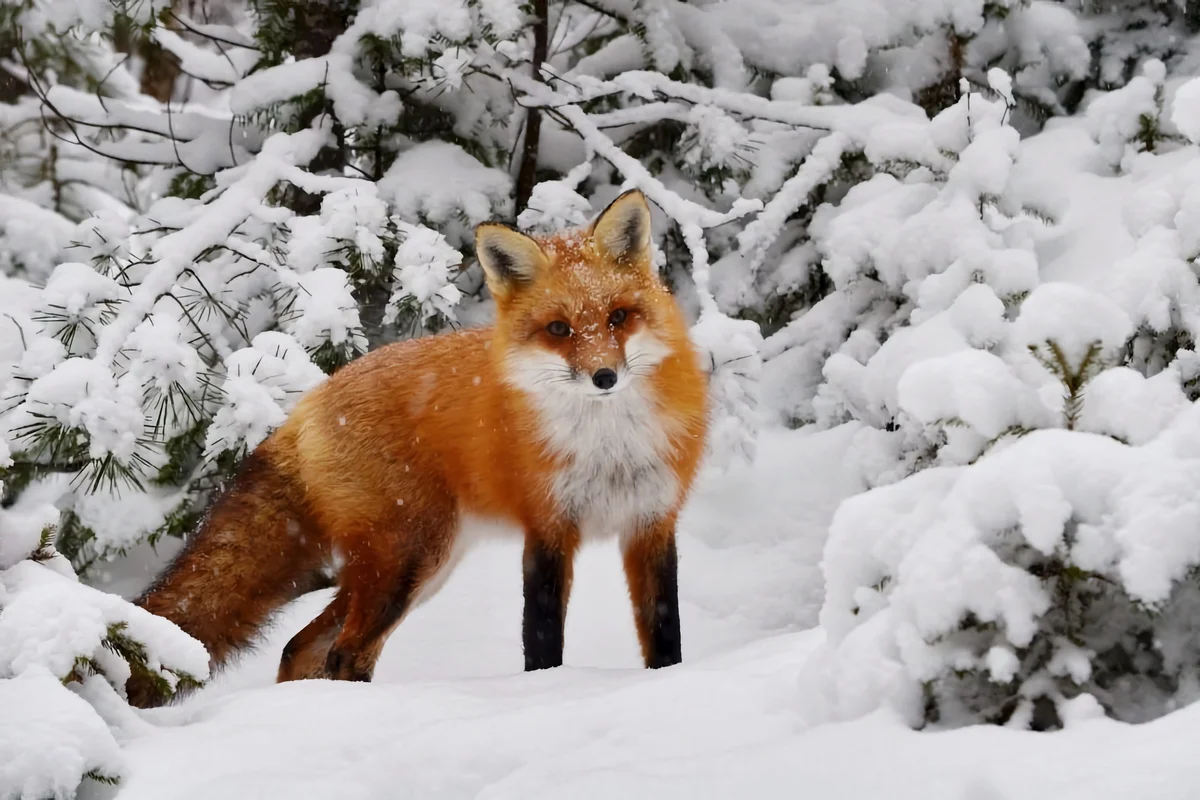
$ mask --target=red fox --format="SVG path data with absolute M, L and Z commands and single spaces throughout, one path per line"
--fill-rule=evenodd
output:
M 644 663 L 652 669 L 681 662 L 675 526 L 703 452 L 707 418 L 707 381 L 680 310 L 650 262 L 650 209 L 640 191 L 623 193 L 589 227 L 536 239 L 496 222 L 476 229 L 476 252 L 495 302 L 495 325 L 391 344 L 350 363 L 301 399 L 287 421 L 250 454 L 182 552 L 137 602 L 174 623 L 206 645 L 215 668 L 251 641 L 273 610 L 318 585 L 322 571 L 335 558 L 342 563 L 330 604 L 284 647 L 277 680 L 311 678 L 370 680 L 384 641 L 410 610 L 437 591 L 466 547 L 462 523 L 472 517 L 507 522 L 524 532 L 523 645 L 526 671 L 561 666 L 573 558 L 583 539 L 612 534 L 619 538 Z M 156 703 L 153 687 L 129 682 L 129 699 L 140 706 Z

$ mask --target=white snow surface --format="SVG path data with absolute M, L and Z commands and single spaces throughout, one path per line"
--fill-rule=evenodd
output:
M 0 800 L 20 800 L 24 798 L 71 797 L 87 773 L 93 772 L 109 777 L 119 777 L 122 759 L 118 744 L 105 722 L 86 701 L 64 689 L 57 679 L 41 667 L 27 670 L 16 678 L 0 681 L 0 709 L 4 710 L 0 729 Z
M 373 684 L 309 681 L 273 685 L 280 649 L 329 599 L 328 591 L 311 594 L 284 610 L 263 644 L 196 694 L 168 708 L 136 713 L 112 703 L 96 705 L 121 742 L 122 779 L 115 798 L 385 798 L 397 795 L 440 798 L 641 797 L 982 798 L 1185 798 L 1200 790 L 1191 751 L 1200 705 L 1138 727 L 1094 717 L 1082 707 L 1063 732 L 1045 735 L 983 726 L 942 733 L 916 733 L 887 708 L 845 723 L 815 724 L 805 714 L 806 689 L 797 679 L 826 637 L 814 624 L 824 591 L 818 564 L 831 517 L 840 500 L 865 488 L 854 454 L 864 428 L 852 423 L 824 432 L 764 430 L 755 464 L 703 480 L 682 518 L 679 544 L 684 664 L 663 671 L 642 670 L 617 551 L 613 543 L 592 545 L 580 555 L 568 621 L 564 668 L 522 674 L 520 549 L 515 543 L 485 543 L 466 557 L 439 595 L 413 612 L 387 643 Z M 991 658 L 1002 669 L 1003 653 Z

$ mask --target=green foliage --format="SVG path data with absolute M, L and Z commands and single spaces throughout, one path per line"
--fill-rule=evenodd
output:
M 177 692 L 198 688 L 202 683 L 184 671 L 174 671 L 164 667 L 155 670 L 148 664 L 145 646 L 128 635 L 126 623 L 115 623 L 107 626 L 106 635 L 101 643 L 104 648 L 127 663 L 131 671 L 130 679 L 139 685 L 152 689 L 161 700 L 168 700 Z M 86 656 L 78 656 L 71 672 L 63 678 L 63 683 L 80 682 L 90 674 L 109 678 L 97 660 Z
M 95 770 L 91 770 L 84 774 L 83 778 L 90 780 L 109 786 L 118 786 L 120 782 L 120 777 L 110 776 Z
M 166 192 L 166 196 L 197 200 L 215 188 L 215 182 L 210 175 L 197 174 L 184 170 L 180 170 L 173 177 Z
M 1099 342 L 1092 343 L 1077 364 L 1072 364 L 1060 345 L 1055 341 L 1049 341 L 1041 344 L 1028 346 L 1031 354 L 1052 374 L 1062 382 L 1065 389 L 1064 410 L 1064 420 L 1067 430 L 1073 430 L 1082 411 L 1085 387 L 1089 381 L 1110 365 L 1102 357 L 1103 349 Z
M 30 560 L 40 563 L 50 560 L 55 555 L 54 544 L 56 532 L 55 528 L 51 526 L 47 526 L 42 530 L 37 547 L 29 556 Z

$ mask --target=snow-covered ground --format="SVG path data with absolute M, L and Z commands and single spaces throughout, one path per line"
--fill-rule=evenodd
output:
M 756 467 L 703 484 L 686 512 L 680 542 L 685 664 L 663 671 L 642 671 L 614 543 L 596 545 L 582 553 L 568 619 L 566 667 L 532 674 L 521 672 L 519 550 L 515 544 L 486 544 L 466 559 L 440 594 L 413 614 L 390 639 L 371 685 L 319 681 L 272 685 L 281 646 L 326 602 L 326 592 L 306 597 L 285 611 L 262 646 L 185 702 L 144 713 L 114 706 L 105 713 L 124 747 L 125 774 L 116 796 L 122 800 L 212 798 L 597 797 L 953 798 L 957 800 L 1015 800 L 1029 798 L 1188 798 L 1200 791 L 1193 750 L 1200 712 L 1197 705 L 1147 725 L 1130 726 L 1102 718 L 1075 723 L 1060 733 L 1042 734 L 982 726 L 942 733 L 916 733 L 888 711 L 843 724 L 806 725 L 798 675 L 824 634 L 814 627 L 823 589 L 818 562 L 831 516 L 841 498 L 862 489 L 850 449 L 858 427 L 848 425 L 821 433 L 770 431 L 764 434 Z

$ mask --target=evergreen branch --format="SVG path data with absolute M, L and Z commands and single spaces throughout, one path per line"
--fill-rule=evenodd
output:
M 624 73 L 614 80 L 604 81 L 581 77 L 573 84 L 569 75 L 560 75 L 544 65 L 543 78 L 547 84 L 564 83 L 572 86 L 572 92 L 558 88 L 551 91 L 513 70 L 507 70 L 507 75 L 526 96 L 521 98 L 521 105 L 554 108 L 580 104 L 606 96 L 627 94 L 645 98 L 648 91 L 661 100 L 683 101 L 695 105 L 713 106 L 737 117 L 781 123 L 794 127 L 832 132 L 838 130 L 851 134 L 858 141 L 877 118 L 874 112 L 858 106 L 825 107 L 805 105 L 797 102 L 772 100 L 758 96 L 675 81 L 660 73 L 636 71 Z
M 260 48 L 253 44 L 237 41 L 219 36 L 202 28 L 177 12 L 174 7 L 164 9 L 164 13 L 189 32 L 206 39 L 217 45 L 222 45 L 261 52 Z M 225 55 L 224 50 L 221 55 Z
M 623 175 L 626 180 L 639 188 L 674 220 L 696 225 L 700 228 L 710 228 L 725 224 L 761 208 L 763 204 L 759 200 L 738 199 L 729 212 L 721 213 L 686 200 L 667 188 L 657 179 L 650 175 L 645 166 L 616 146 L 607 136 L 597 129 L 584 111 L 579 106 L 569 105 L 556 108 L 554 112 L 579 134 L 591 151 L 604 158 Z
M 582 6 L 626 25 L 630 24 L 630 19 L 614 9 L 605 7 L 599 0 L 572 0 Z
M 120 782 L 120 778 L 102 773 L 97 770 L 90 770 L 82 775 L 86 779 L 90 780 L 110 786 L 117 786 Z
M 37 548 L 29 555 L 29 559 L 37 563 L 43 563 L 53 558 L 56 554 L 54 548 L 54 542 L 56 533 L 55 528 L 51 526 L 46 526 L 41 532 Z

